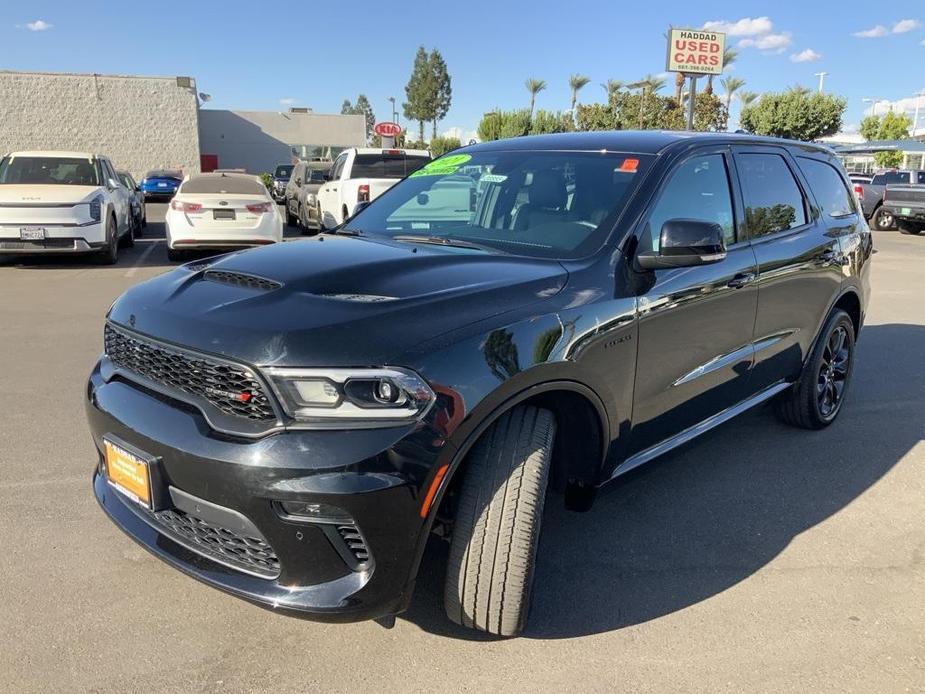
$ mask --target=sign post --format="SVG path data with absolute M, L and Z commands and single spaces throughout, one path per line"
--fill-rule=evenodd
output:
M 679 29 L 673 29 L 669 31 L 666 61 L 666 70 L 672 72 L 680 72 L 691 79 L 687 121 L 687 128 L 692 131 L 695 110 L 696 88 L 696 79 L 702 75 L 720 75 L 723 70 L 723 57 L 725 49 L 725 34 L 720 32 Z
M 381 142 L 383 148 L 393 148 L 395 145 L 395 139 L 401 132 L 401 126 L 394 122 L 382 122 L 375 124 L 373 130 L 374 133 L 380 136 Z

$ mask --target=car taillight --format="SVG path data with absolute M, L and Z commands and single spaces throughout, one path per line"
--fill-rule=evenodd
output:
M 368 184 L 362 184 L 358 186 L 357 197 L 357 202 L 370 202 L 370 192 Z
M 174 199 L 170 204 L 171 209 L 188 213 L 194 213 L 202 210 L 202 204 L 179 201 Z
M 859 200 L 863 200 L 864 195 L 863 188 L 861 185 L 857 184 L 855 185 L 854 186 L 854 192 L 858 198 Z
M 256 214 L 261 214 L 266 213 L 271 211 L 272 207 L 270 202 L 263 203 L 246 205 L 246 209 L 250 212 Z

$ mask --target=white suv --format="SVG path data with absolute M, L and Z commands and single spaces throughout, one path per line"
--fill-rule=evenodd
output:
M 130 246 L 134 243 L 134 222 L 131 210 L 131 193 L 121 182 L 108 158 L 94 154 L 74 152 L 12 152 L 0 159 L 0 254 L 73 253 L 95 253 L 104 264 L 115 264 L 119 245 Z

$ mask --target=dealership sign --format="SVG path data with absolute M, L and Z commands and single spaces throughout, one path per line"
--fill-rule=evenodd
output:
M 401 126 L 393 122 L 382 122 L 375 124 L 373 132 L 381 137 L 395 137 L 401 133 Z
M 671 29 L 669 36 L 667 58 L 667 71 L 686 73 L 692 75 L 714 75 L 721 74 L 723 69 L 723 57 L 725 46 L 725 34 L 719 32 L 678 29 Z

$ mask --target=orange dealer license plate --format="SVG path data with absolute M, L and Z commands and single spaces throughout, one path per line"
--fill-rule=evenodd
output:
M 150 508 L 152 504 L 151 479 L 149 466 L 147 461 L 104 438 L 104 454 L 107 480 L 114 488 L 136 502 Z

